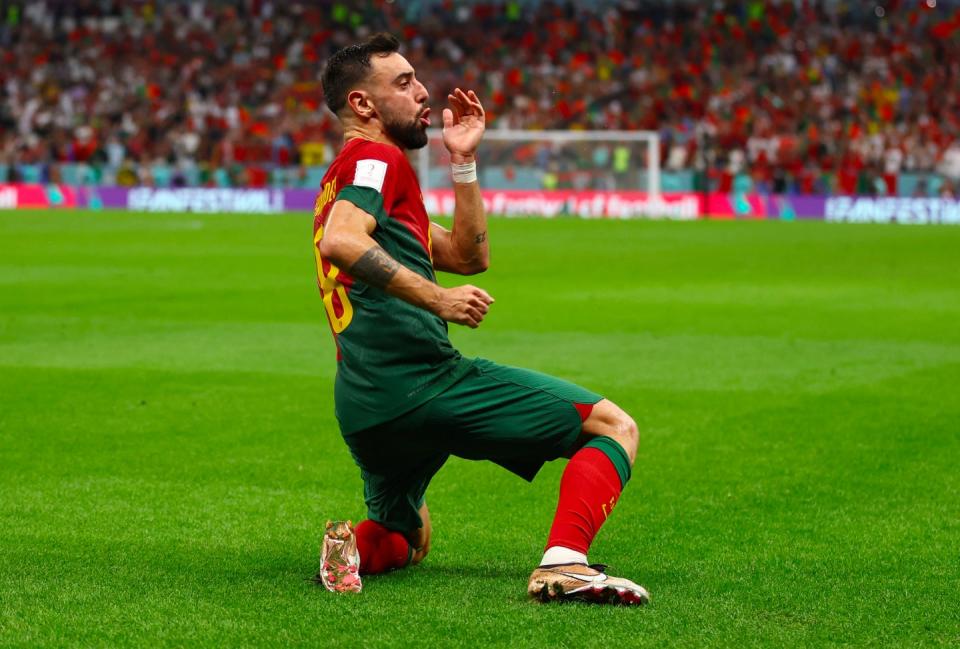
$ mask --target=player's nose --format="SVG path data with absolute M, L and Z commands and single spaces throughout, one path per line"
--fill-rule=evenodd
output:
M 415 98 L 419 103 L 424 104 L 429 100 L 429 93 L 425 86 L 418 80 L 416 80 L 417 86 L 418 86 L 417 91 Z

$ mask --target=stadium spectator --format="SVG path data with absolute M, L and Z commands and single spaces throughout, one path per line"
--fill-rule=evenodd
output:
M 181 182 L 268 182 L 271 168 L 329 162 L 339 145 L 339 127 L 323 107 L 318 74 L 330 52 L 359 36 L 382 28 L 404 36 L 410 62 L 434 83 L 432 95 L 442 97 L 458 82 L 481 88 L 491 109 L 490 128 L 658 129 L 667 168 L 707 170 L 721 190 L 738 178 L 749 179 L 755 189 L 858 191 L 856 177 L 879 170 L 889 192 L 902 172 L 941 173 L 953 184 L 960 180 L 960 71 L 960 5 L 955 0 L 864 2 L 743 0 L 631 3 L 479 2 L 466 5 L 445 1 L 402 3 L 374 0 L 358 3 L 324 0 L 309 3 L 244 0 L 214 2 L 135 0 L 1 2 L 0 29 L 0 162 L 25 180 L 50 177 L 50 165 L 76 163 L 108 168 L 107 179 L 127 162 L 141 168 L 141 182 L 166 165 Z M 584 182 L 565 161 L 550 160 L 564 185 Z

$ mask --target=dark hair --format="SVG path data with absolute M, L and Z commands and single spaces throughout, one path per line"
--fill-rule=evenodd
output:
M 379 33 L 372 36 L 364 42 L 346 47 L 334 53 L 328 61 L 322 75 L 321 81 L 326 104 L 333 113 L 337 114 L 346 104 L 347 94 L 360 82 L 366 78 L 371 68 L 370 59 L 372 55 L 386 55 L 399 51 L 400 43 L 394 36 L 388 33 Z

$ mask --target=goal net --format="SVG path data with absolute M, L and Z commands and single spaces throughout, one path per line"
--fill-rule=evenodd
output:
M 485 132 L 479 155 L 478 173 L 481 188 L 492 190 L 510 190 L 639 191 L 657 197 L 660 189 L 660 159 L 659 134 L 648 131 L 538 131 L 489 129 Z M 419 151 L 417 163 L 420 182 L 424 190 L 451 189 L 449 156 L 442 142 L 440 129 L 431 131 L 428 145 Z
M 633 218 L 638 217 L 684 219 L 696 218 L 698 206 L 696 197 L 661 194 L 660 134 L 649 131 L 539 131 L 490 129 L 486 131 L 478 156 L 478 177 L 488 213 L 512 216 L 574 216 L 588 218 Z M 432 214 L 451 214 L 454 206 L 449 155 L 442 141 L 440 129 L 430 132 L 428 145 L 413 154 L 428 211 Z

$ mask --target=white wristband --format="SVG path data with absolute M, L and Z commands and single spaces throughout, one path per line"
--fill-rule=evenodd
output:
M 451 164 L 452 178 L 454 183 L 463 184 L 477 182 L 476 161 L 464 164 Z

